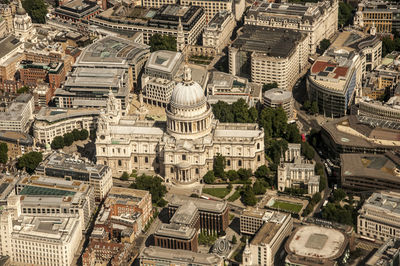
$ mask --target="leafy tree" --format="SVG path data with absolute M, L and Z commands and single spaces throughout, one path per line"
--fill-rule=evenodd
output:
M 86 140 L 89 136 L 89 133 L 86 129 L 82 129 L 80 132 L 80 138 L 78 139 L 82 140 Z
M 315 168 L 315 170 L 316 174 L 320 176 L 319 189 L 321 193 L 327 186 L 326 182 L 325 173 L 323 164 L 320 163 L 316 163 Z
M 300 143 L 301 141 L 301 136 L 298 128 L 296 124 L 294 123 L 292 124 L 288 124 L 287 127 L 285 135 L 285 139 L 290 143 Z
M 47 8 L 46 4 L 45 4 L 44 0 L 25 0 L 21 3 L 26 11 L 32 19 L 32 22 L 44 24 L 46 22 Z
M 17 91 L 18 94 L 28 93 L 30 92 L 30 88 L 27 86 L 24 86 L 20 87 Z
M 313 101 L 310 109 L 310 113 L 313 114 L 317 114 L 319 113 L 319 109 L 318 104 L 316 101 Z
M 72 133 L 67 133 L 63 135 L 64 141 L 64 145 L 67 146 L 71 146 L 74 141 L 74 137 Z
M 236 172 L 238 171 L 233 170 L 229 170 L 226 174 L 229 180 L 232 181 L 238 180 L 240 178 L 238 173 Z
M 64 146 L 64 138 L 61 136 L 56 136 L 51 143 L 51 148 L 54 149 L 62 149 Z
M 149 191 L 152 196 L 152 202 L 157 204 L 160 206 L 164 204 L 165 202 L 166 201 L 162 199 L 167 192 L 166 186 L 162 184 L 162 179 L 156 176 L 150 176 L 143 174 L 135 179 L 135 181 L 131 184 L 130 188 L 145 190 Z
M 226 162 L 225 157 L 218 153 L 214 158 L 213 168 L 214 176 L 219 177 L 225 179 L 225 174 L 224 170 L 226 165 Z
M 150 37 L 149 43 L 151 51 L 152 52 L 160 50 L 163 50 L 176 51 L 177 47 L 176 46 L 176 38 L 170 35 L 166 35 L 154 34 L 154 35 Z
M 235 235 L 233 235 L 231 242 L 234 246 L 237 242 L 237 239 Z
M 265 165 L 261 165 L 263 166 L 258 167 L 256 171 L 255 170 L 254 174 L 257 179 L 263 179 L 267 180 L 269 177 L 269 170 Z
M 253 190 L 256 195 L 261 195 L 265 193 L 266 192 L 266 188 L 263 183 L 263 182 L 259 180 L 255 180 L 257 181 L 253 184 Z
M 217 119 L 221 122 L 225 123 L 226 122 L 230 122 L 230 123 L 234 122 L 235 118 L 234 115 L 231 110 L 231 106 L 227 103 L 223 101 L 218 101 L 217 103 L 212 105 L 212 110 L 216 119 Z
M 244 181 L 248 180 L 252 175 L 252 173 L 251 169 L 248 169 L 240 168 L 237 172 L 239 176 L 240 179 Z
M 263 93 L 264 92 L 275 88 L 278 88 L 278 84 L 275 82 L 272 83 L 264 84 L 262 88 Z
M 274 109 L 270 108 L 264 108 L 261 112 L 259 118 L 259 122 L 260 126 L 264 128 L 265 136 L 266 139 L 272 138 L 276 138 L 284 136 L 285 133 L 287 128 L 287 117 L 282 107 L 279 107 Z
M 231 191 L 233 187 L 231 183 L 229 183 L 227 187 L 228 190 Z
M 339 189 L 334 190 L 333 193 L 333 199 L 335 202 L 339 202 L 343 200 L 347 196 L 345 191 L 344 190 L 339 188 Z
M 266 152 L 269 158 L 271 158 L 274 164 L 279 164 L 281 156 L 288 148 L 288 142 L 285 140 L 281 140 L 272 140 L 268 143 L 270 144 Z
M 257 200 L 255 196 L 255 194 L 251 186 L 249 185 L 247 185 L 242 193 L 242 202 L 246 205 L 250 206 L 254 206 L 257 202 Z
M 126 181 L 129 180 L 129 176 L 130 177 L 128 173 L 124 171 L 120 178 L 122 181 Z
M 8 147 L 6 143 L 0 143 L 0 163 L 4 164 L 7 163 L 8 159 Z
M 213 171 L 211 170 L 207 172 L 203 177 L 204 182 L 207 184 L 211 184 L 215 182 L 215 176 Z
M 351 206 L 347 205 L 343 206 L 342 208 L 339 204 L 329 203 L 323 208 L 322 215 L 323 219 L 330 221 L 341 223 L 349 225 L 353 225 L 353 221 L 355 221 L 353 213 L 356 212 Z
M 80 139 L 80 131 L 78 129 L 74 129 L 71 133 L 72 133 L 74 141 L 76 141 Z
M 344 2 L 339 2 L 339 6 L 338 21 L 339 26 L 345 26 L 349 25 L 352 19 L 352 11 L 353 9 L 351 5 Z
M 301 145 L 301 151 L 304 156 L 309 160 L 311 160 L 313 159 L 315 154 L 314 150 L 311 145 L 307 142 L 302 142 Z
M 325 52 L 329 47 L 331 44 L 330 40 L 326 39 L 324 39 L 320 41 L 319 47 L 321 54 Z
M 38 152 L 28 152 L 30 153 L 26 153 L 22 156 L 18 158 L 17 164 L 17 168 L 20 169 L 25 169 L 29 174 L 33 174 L 34 171 L 39 164 L 42 160 L 43 158 L 42 153 Z
M 312 202 L 315 204 L 319 202 L 321 199 L 321 194 L 318 192 L 316 193 L 312 196 L 311 201 Z

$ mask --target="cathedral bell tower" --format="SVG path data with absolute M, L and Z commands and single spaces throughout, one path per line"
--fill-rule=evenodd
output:
M 179 22 L 177 30 L 177 51 L 182 53 L 185 47 L 185 38 L 184 33 L 183 26 L 181 22 L 181 18 L 179 16 Z

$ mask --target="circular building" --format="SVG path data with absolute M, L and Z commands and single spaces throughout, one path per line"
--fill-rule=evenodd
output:
M 207 103 L 204 91 L 200 85 L 192 80 L 191 75 L 191 71 L 189 67 L 185 66 L 183 82 L 177 84 L 172 93 L 170 101 L 166 109 L 167 121 L 167 130 L 169 134 L 180 139 L 193 139 L 205 136 L 211 132 L 213 119 L 213 114 L 210 105 Z
M 263 103 L 264 107 L 275 108 L 281 106 L 285 112 L 288 118 L 291 118 L 293 115 L 293 101 L 292 92 L 287 90 L 278 88 L 275 88 L 264 92 L 263 99 Z
M 308 225 L 306 226 L 301 226 L 295 230 L 285 244 L 285 249 L 288 254 L 285 261 L 287 265 L 335 265 L 340 264 L 346 260 L 348 256 L 348 245 L 349 241 L 348 236 L 339 230 L 336 229 L 323 227 L 315 225 Z

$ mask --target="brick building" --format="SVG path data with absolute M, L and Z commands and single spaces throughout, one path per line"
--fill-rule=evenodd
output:
M 172 223 L 170 224 L 161 224 L 158 228 L 154 234 L 155 245 L 163 248 L 187 250 L 195 252 L 199 251 L 198 250 L 198 230 L 184 225 L 176 224 Z

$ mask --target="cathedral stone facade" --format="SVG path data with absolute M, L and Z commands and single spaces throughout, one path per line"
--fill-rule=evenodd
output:
M 249 168 L 255 170 L 265 163 L 264 148 L 264 131 L 254 124 L 221 123 L 214 118 L 211 107 L 206 101 L 203 88 L 197 83 L 192 81 L 190 68 L 185 66 L 183 81 L 177 84 L 174 89 L 169 103 L 166 108 L 167 121 L 163 122 L 142 120 L 137 117 L 121 116 L 119 105 L 112 93 L 110 93 L 107 107 L 101 111 L 97 132 L 96 149 L 98 163 L 105 164 L 111 167 L 114 176 L 119 176 L 125 171 L 129 173 L 133 170 L 140 172 L 155 173 L 159 174 L 168 182 L 183 184 L 187 184 L 200 181 L 207 171 L 212 170 L 214 156 L 221 153 L 226 159 L 226 170 L 237 170 L 241 168 Z

